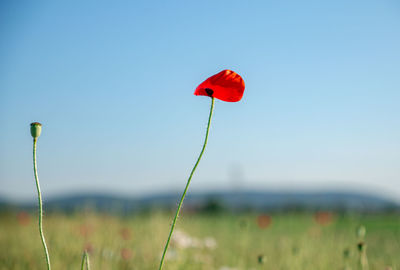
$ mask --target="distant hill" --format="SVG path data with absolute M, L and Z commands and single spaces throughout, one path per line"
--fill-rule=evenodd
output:
M 186 197 L 185 204 L 185 209 L 200 210 L 207 208 L 211 204 L 225 210 L 234 211 L 250 210 L 259 211 L 314 210 L 358 211 L 366 212 L 393 211 L 400 211 L 400 205 L 387 199 L 372 195 L 350 192 L 272 192 L 245 191 L 241 192 L 220 192 L 198 193 L 191 193 Z M 115 196 L 104 194 L 91 194 L 69 195 L 45 200 L 45 207 L 46 211 L 59 211 L 72 212 L 77 210 L 90 209 L 100 211 L 123 213 L 128 213 L 142 211 L 150 209 L 170 209 L 175 208 L 181 194 L 164 193 L 140 198 L 131 198 Z M 23 209 L 27 210 L 36 208 L 36 204 L 12 204 L 0 199 L 0 209 L 10 208 Z

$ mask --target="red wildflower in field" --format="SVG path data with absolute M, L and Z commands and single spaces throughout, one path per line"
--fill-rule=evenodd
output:
M 26 212 L 22 211 L 17 214 L 17 220 L 20 225 L 23 226 L 29 225 L 30 221 L 30 215 Z
M 122 228 L 120 231 L 120 235 L 123 240 L 130 240 L 131 238 L 131 231 L 127 228 Z
M 317 212 L 314 214 L 314 218 L 317 223 L 321 225 L 326 225 L 330 224 L 333 220 L 333 214 L 331 212 L 321 211 L 322 212 Z
M 80 235 L 84 237 L 84 238 L 88 238 L 93 232 L 94 230 L 93 226 L 84 224 L 83 224 L 79 227 L 79 231 Z
M 123 248 L 121 251 L 121 256 L 123 260 L 128 260 L 132 258 L 132 251 L 128 248 Z
M 259 228 L 264 229 L 266 228 L 271 224 L 272 220 L 270 216 L 265 214 L 264 214 L 257 216 L 257 224 Z
M 245 86 L 244 82 L 240 75 L 231 70 L 223 70 L 217 74 L 213 75 L 200 84 L 196 89 L 194 93 L 195 95 L 199 95 L 213 97 L 224 101 L 231 102 L 235 102 L 240 101 L 242 97 L 244 92 Z
M 84 251 L 85 251 L 90 254 L 92 254 L 94 250 L 94 248 L 92 244 L 88 242 L 89 243 L 85 243 L 84 247 Z

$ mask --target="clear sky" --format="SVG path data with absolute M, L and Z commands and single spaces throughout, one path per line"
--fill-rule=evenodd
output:
M 34 200 L 36 195 L 32 167 L 32 141 L 29 131 L 29 122 L 38 121 L 44 125 L 38 144 L 39 173 L 44 197 L 75 192 L 107 192 L 136 196 L 163 191 L 181 191 L 202 145 L 209 110 L 210 98 L 193 96 L 194 88 L 209 76 L 229 67 L 241 75 L 247 86 L 242 101 L 233 104 L 217 101 L 208 146 L 192 182 L 191 190 L 270 189 L 302 190 L 332 189 L 369 191 L 400 199 L 400 4 L 397 0 L 365 1 L 211 1 L 0 1 L 0 113 L 1 127 L 0 154 L 0 196 L 16 200 Z

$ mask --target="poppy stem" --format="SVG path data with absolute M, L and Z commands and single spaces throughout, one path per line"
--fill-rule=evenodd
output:
M 190 183 L 193 175 L 198 165 L 205 150 L 207 144 L 210 127 L 214 106 L 214 97 L 211 97 L 211 105 L 210 110 L 207 127 L 206 134 L 204 142 L 202 149 L 194 166 L 187 181 L 185 188 L 180 200 L 175 216 L 173 220 L 168 238 L 163 252 L 159 267 L 159 270 L 161 270 L 162 269 L 166 253 L 175 227 L 179 214 L 181 208 L 188 189 Z
M 48 250 L 45 239 L 43 231 L 42 222 L 43 216 L 43 212 L 42 199 L 37 170 L 36 152 L 37 138 L 36 136 L 33 140 L 33 161 L 34 173 L 36 184 L 38 196 L 39 212 L 39 231 L 44 250 L 46 259 L 47 269 L 50 270 L 51 268 L 50 264 L 50 260 Z
M 86 264 L 86 269 L 89 270 L 90 270 L 90 266 L 89 255 L 87 251 L 84 251 L 82 258 L 81 266 L 81 270 L 84 270 L 85 262 Z

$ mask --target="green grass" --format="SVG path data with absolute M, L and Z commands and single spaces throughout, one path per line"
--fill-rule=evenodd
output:
M 271 215 L 273 221 L 267 229 L 260 229 L 257 225 L 257 214 L 239 215 L 214 215 L 210 216 L 184 213 L 178 221 L 177 230 L 201 240 L 207 237 L 213 237 L 217 243 L 216 249 L 200 248 L 178 248 L 172 244 L 165 265 L 165 270 L 189 269 L 218 270 L 225 266 L 234 269 L 344 269 L 343 250 L 350 248 L 349 265 L 353 270 L 357 269 L 358 252 L 356 246 L 358 240 L 355 233 L 357 225 L 362 224 L 368 229 L 365 240 L 370 269 L 400 269 L 400 219 L 398 215 L 336 216 L 329 225 L 318 225 L 311 214 L 281 214 Z M 106 215 L 89 213 L 73 215 L 52 214 L 44 217 L 44 229 L 54 270 L 79 269 L 83 250 L 90 245 L 91 270 L 110 269 L 157 269 L 162 251 L 169 230 L 172 215 L 159 213 L 123 218 Z M 0 270 L 45 269 L 45 261 L 37 228 L 36 216 L 30 216 L 30 221 L 25 225 L 19 223 L 16 214 L 0 215 Z M 266 259 L 264 265 L 258 262 L 258 255 L 264 255 Z

